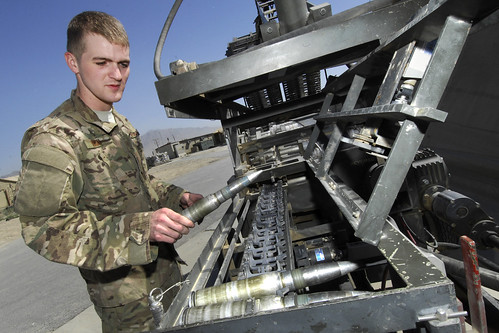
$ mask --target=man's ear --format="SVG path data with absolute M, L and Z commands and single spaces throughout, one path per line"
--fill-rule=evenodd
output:
M 77 74 L 79 73 L 78 64 L 76 57 L 71 53 L 70 52 L 66 52 L 64 56 L 65 56 L 65 59 L 68 66 L 73 73 Z

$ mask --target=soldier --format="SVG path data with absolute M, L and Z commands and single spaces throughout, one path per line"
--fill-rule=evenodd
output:
M 190 193 L 179 187 L 156 180 L 147 174 L 147 168 L 139 135 L 126 118 L 114 110 L 113 104 L 121 99 L 129 74 L 129 44 L 127 35 L 122 25 L 116 18 L 101 12 L 84 12 L 72 18 L 67 31 L 67 50 L 65 57 L 67 64 L 76 77 L 77 84 L 70 97 L 48 116 L 28 129 L 22 141 L 22 169 L 17 188 L 15 207 L 20 216 L 23 236 L 27 246 L 51 261 L 77 266 L 86 282 L 90 297 L 101 320 L 104 332 L 150 330 L 154 328 L 147 297 L 152 288 L 160 287 L 164 290 L 181 280 L 176 253 L 172 244 L 194 227 L 193 222 L 179 214 L 182 208 L 186 208 L 201 198 L 200 194 Z M 168 307 L 176 293 L 175 287 L 163 296 L 164 309 Z

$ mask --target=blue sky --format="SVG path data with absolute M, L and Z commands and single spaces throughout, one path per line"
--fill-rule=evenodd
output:
M 218 125 L 218 122 L 197 120 L 168 119 L 159 102 L 154 85 L 156 78 L 153 71 L 153 57 L 159 35 L 174 0 L 151 1 L 123 0 L 119 1 L 95 0 L 76 1 L 58 0 L 42 1 L 36 0 L 2 1 L 0 13 L 0 141 L 0 177 L 20 168 L 20 143 L 25 130 L 32 124 L 47 115 L 68 97 L 75 84 L 74 76 L 67 67 L 64 60 L 67 24 L 73 16 L 84 10 L 95 10 L 104 11 L 116 17 L 124 24 L 130 38 L 131 73 L 123 99 L 114 106 L 127 117 L 142 134 L 153 129 Z M 203 63 L 224 58 L 227 44 L 234 37 L 242 36 L 254 31 L 253 21 L 256 16 L 254 0 L 184 0 L 179 10 L 168 35 L 162 57 L 161 68 L 164 75 L 169 74 L 168 63 L 178 59 Z M 332 1 L 333 14 L 367 1 L 361 0 Z M 311 1 L 317 4 L 325 1 Z

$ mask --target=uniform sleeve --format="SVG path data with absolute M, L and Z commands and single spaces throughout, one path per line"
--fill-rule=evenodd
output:
M 177 212 L 181 212 L 180 200 L 183 194 L 188 192 L 182 188 L 177 186 L 157 179 L 150 175 L 151 184 L 155 191 L 158 196 L 159 203 L 159 207 L 164 207 L 169 208 Z
M 99 220 L 92 211 L 78 210 L 77 203 L 83 184 L 78 164 L 68 144 L 64 143 L 62 139 L 57 144 L 53 143 L 56 139 L 51 136 L 50 140 L 40 140 L 42 144 L 28 144 L 27 149 L 23 149 L 21 174 L 17 186 L 15 209 L 20 216 L 23 237 L 27 245 L 39 254 L 52 261 L 100 271 L 106 271 L 125 265 L 140 265 L 152 262 L 157 256 L 157 247 L 149 242 L 149 220 L 151 212 L 136 213 L 119 216 L 108 216 Z

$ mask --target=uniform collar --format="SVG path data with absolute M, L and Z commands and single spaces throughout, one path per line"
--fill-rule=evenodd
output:
M 103 129 L 106 133 L 110 133 L 117 125 L 117 123 L 102 122 L 98 117 L 80 98 L 76 93 L 76 90 L 72 90 L 71 95 L 71 99 L 75 107 L 75 111 L 87 122 L 95 125 Z M 119 118 L 117 113 L 113 105 L 112 112 L 116 120 Z

